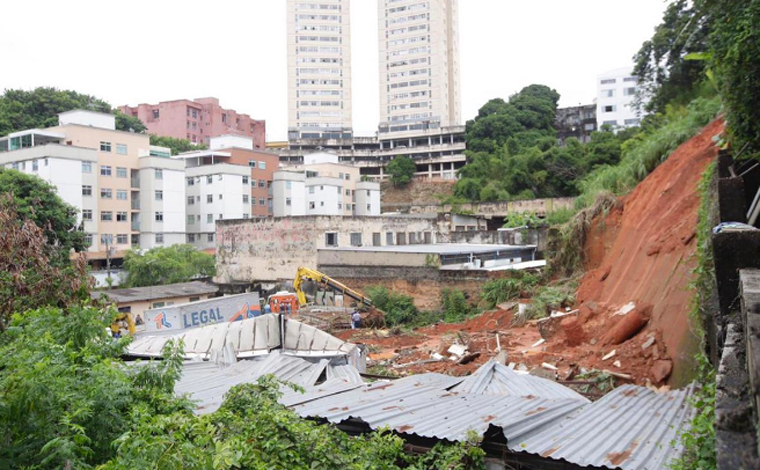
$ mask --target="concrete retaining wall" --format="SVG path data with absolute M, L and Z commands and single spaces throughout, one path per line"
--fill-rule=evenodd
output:
M 543 216 L 556 210 L 574 207 L 575 198 L 549 198 L 540 199 L 504 202 L 495 202 L 454 205 L 446 204 L 382 204 L 382 212 L 398 212 L 412 214 L 446 212 L 460 212 L 474 215 L 504 217 L 510 214 L 528 212 Z

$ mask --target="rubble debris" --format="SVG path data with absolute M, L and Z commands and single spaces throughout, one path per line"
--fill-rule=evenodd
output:
M 616 345 L 624 342 L 634 336 L 647 324 L 649 320 L 647 312 L 651 313 L 652 307 L 648 306 L 644 308 L 631 311 L 620 319 L 607 333 L 604 337 L 603 344 L 610 345 Z
M 662 382 L 667 379 L 670 375 L 672 371 L 672 361 L 668 359 L 655 360 L 650 372 L 655 383 Z
M 457 359 L 465 355 L 467 349 L 465 346 L 458 344 L 453 344 L 448 348 L 447 352 L 453 355 L 453 356 L 457 356 Z
M 532 345 L 531 348 L 534 348 L 539 346 L 545 343 L 547 341 L 543 338 L 539 340 Z
M 563 318 L 559 325 L 565 333 L 565 338 L 567 346 L 577 346 L 583 343 L 585 339 L 585 333 L 579 320 L 574 317 Z
M 616 352 L 616 350 L 612 350 L 611 352 L 603 356 L 602 359 L 604 361 L 608 360 L 615 356 Z
M 557 371 L 558 369 L 557 367 L 551 364 L 545 362 L 541 364 L 542 367 L 549 370 Z
M 617 312 L 613 313 L 613 316 L 620 316 L 625 315 L 632 311 L 636 308 L 636 306 L 635 302 L 631 301 L 620 308 Z
M 613 366 L 617 368 L 621 368 L 621 362 L 618 360 L 617 360 L 613 362 Z
M 507 351 L 501 349 L 495 358 L 496 362 L 502 365 L 506 365 L 507 364 L 508 356 L 509 358 Z M 515 363 L 511 363 L 509 364 L 513 364 Z
M 460 359 L 459 358 L 458 364 L 462 365 L 467 364 L 473 361 L 477 358 L 480 357 L 481 353 L 479 352 L 475 352 L 467 354 Z
M 642 344 L 641 348 L 645 350 L 652 346 L 655 342 L 655 337 L 653 333 L 652 335 L 650 335 L 648 339 Z

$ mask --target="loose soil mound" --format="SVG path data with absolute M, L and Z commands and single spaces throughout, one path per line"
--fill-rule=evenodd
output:
M 581 282 L 577 298 L 580 303 L 596 307 L 580 309 L 590 329 L 594 329 L 592 318 L 596 315 L 605 315 L 598 306 L 607 307 L 607 313 L 633 300 L 637 306 L 651 305 L 650 321 L 635 337 L 641 340 L 653 332 L 658 338 L 660 357 L 673 359 L 674 365 L 672 384 L 678 386 L 690 378 L 689 370 L 697 341 L 690 330 L 688 314 L 693 295 L 689 287 L 695 262 L 697 214 L 700 201 L 697 188 L 700 177 L 708 165 L 718 154 L 712 138 L 723 131 L 724 123 L 717 119 L 680 147 L 604 217 L 594 221 L 586 241 L 587 271 Z M 613 326 L 608 320 L 597 325 L 599 335 Z
M 454 181 L 415 181 L 403 188 L 395 188 L 390 182 L 385 182 L 381 185 L 382 193 L 382 200 L 383 204 L 415 204 L 419 205 L 436 204 L 440 203 L 441 199 L 452 195 L 453 191 Z

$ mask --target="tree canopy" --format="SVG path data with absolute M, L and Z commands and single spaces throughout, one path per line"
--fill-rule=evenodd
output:
M 110 104 L 105 101 L 90 95 L 83 94 L 70 90 L 61 90 L 51 87 L 39 87 L 33 90 L 7 89 L 0 97 L 0 137 L 11 132 L 35 128 L 44 128 L 58 125 L 58 114 L 76 109 L 82 109 L 104 113 L 116 114 L 116 130 L 144 133 L 147 128 L 140 120 L 134 117 L 125 115 L 112 108 Z
M 13 199 L 13 205 L 18 216 L 17 223 L 21 225 L 26 218 L 30 220 L 42 229 L 47 242 L 46 253 L 53 262 L 59 265 L 68 263 L 68 259 L 71 249 L 78 252 L 86 249 L 84 232 L 77 228 L 77 218 L 78 210 L 65 202 L 59 197 L 55 188 L 38 177 L 10 169 L 0 168 L 0 194 L 9 194 Z
M 188 140 L 164 136 L 159 136 L 151 134 L 150 137 L 150 144 L 152 145 L 166 147 L 170 148 L 173 156 L 181 153 L 198 150 L 202 150 L 208 147 L 204 144 L 194 144 Z
M 215 273 L 215 261 L 213 256 L 197 250 L 191 245 L 174 245 L 167 247 L 157 247 L 142 253 L 135 251 L 129 251 L 125 256 L 123 265 L 128 274 L 124 284 L 128 287 L 137 287 L 170 284 L 184 282 L 200 277 L 212 277 Z
M 385 172 L 390 175 L 390 180 L 394 186 L 402 187 L 412 182 L 416 168 L 414 161 L 410 158 L 405 156 L 397 156 L 385 166 Z

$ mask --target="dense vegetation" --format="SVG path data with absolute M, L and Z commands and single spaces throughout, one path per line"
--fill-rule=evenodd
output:
M 110 104 L 98 98 L 69 90 L 60 90 L 50 87 L 40 87 L 32 90 L 6 90 L 0 97 L 0 136 L 17 131 L 35 128 L 44 128 L 58 125 L 58 114 L 76 109 L 82 109 L 104 113 L 115 114 L 116 118 L 116 129 L 129 132 L 144 133 L 146 129 L 145 125 L 138 119 L 124 114 L 112 108 Z
M 567 139 L 564 146 L 558 146 L 554 124 L 559 93 L 543 85 L 530 85 L 508 99 L 507 103 L 501 99 L 493 99 L 483 106 L 474 120 L 468 121 L 466 135 L 468 164 L 459 171 L 460 178 L 454 189 L 455 198 L 462 201 L 487 201 L 549 197 L 572 196 L 578 193 L 577 181 L 589 172 L 603 165 L 614 165 L 620 160 L 621 146 L 636 130 L 627 130 L 616 133 L 606 127 L 598 132 L 593 132 L 590 143 L 582 144 L 575 138 Z
M 172 155 L 177 155 L 181 153 L 205 149 L 208 147 L 203 144 L 194 144 L 187 139 L 182 139 L 164 136 L 159 136 L 151 134 L 150 137 L 150 144 L 152 145 L 170 148 Z
M 170 284 L 184 282 L 199 278 L 213 277 L 215 273 L 215 261 L 212 255 L 199 251 L 191 245 L 173 245 L 168 247 L 157 247 L 143 252 L 134 250 L 127 252 L 124 258 L 124 267 L 128 274 L 124 283 L 124 287 L 137 287 Z
M 406 156 L 397 156 L 385 166 L 385 172 L 390 176 L 390 180 L 393 185 L 399 187 L 403 187 L 412 182 L 416 170 L 416 166 L 413 160 Z

